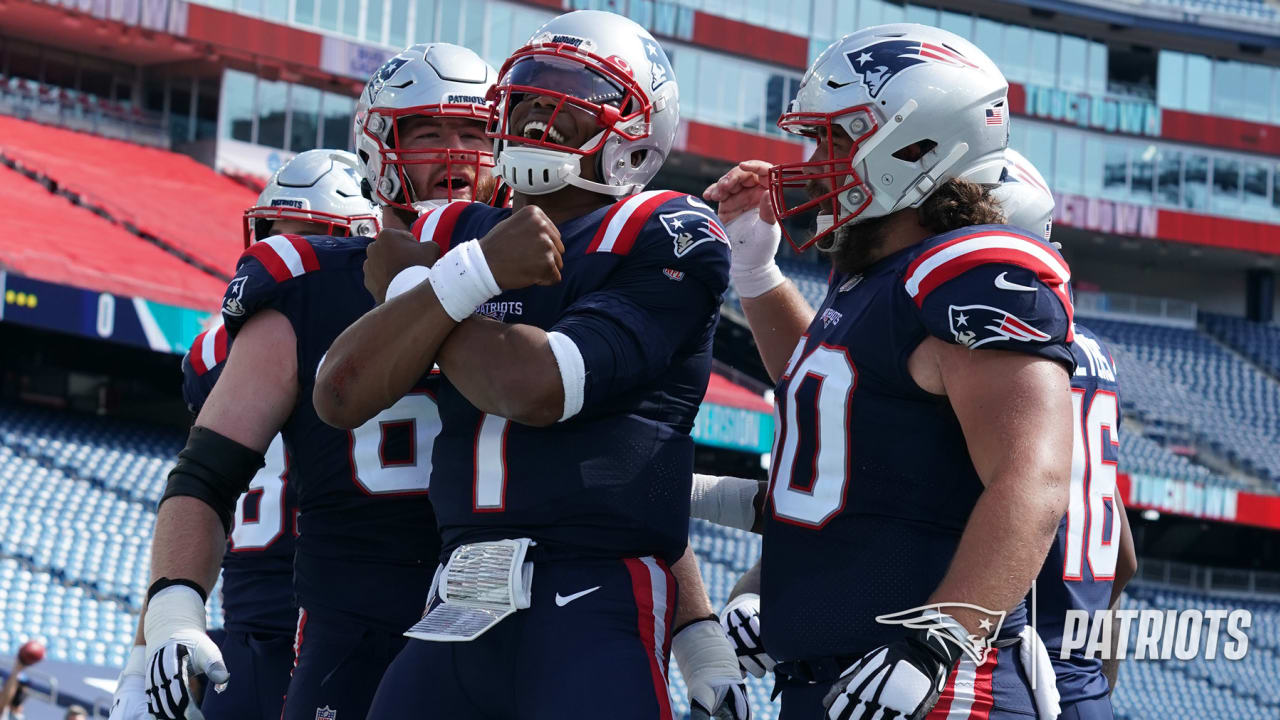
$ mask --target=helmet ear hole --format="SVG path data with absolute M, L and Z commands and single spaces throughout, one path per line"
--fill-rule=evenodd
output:
M 929 139 L 924 139 L 901 148 L 892 154 L 892 157 L 907 162 L 917 162 L 932 150 L 937 147 L 937 142 Z
M 630 156 L 630 164 L 633 169 L 638 168 L 643 165 L 644 162 L 648 155 L 649 150 L 645 149 L 632 152 Z

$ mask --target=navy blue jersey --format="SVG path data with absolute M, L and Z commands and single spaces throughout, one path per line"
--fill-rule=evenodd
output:
M 431 447 L 439 426 L 433 381 L 428 376 L 410 393 L 354 431 L 335 429 L 319 419 L 311 401 L 317 369 L 332 342 L 341 332 L 375 304 L 363 284 L 363 263 L 369 238 L 274 236 L 255 244 L 243 253 L 223 301 L 223 318 L 231 339 L 253 314 L 266 308 L 278 311 L 290 321 L 297 339 L 298 391 L 295 408 L 282 429 L 300 507 L 294 585 L 298 603 L 309 610 L 333 610 L 378 627 L 399 632 L 419 619 L 440 548 L 428 491 Z
M 1086 659 L 1079 650 L 1066 660 L 1059 659 L 1067 610 L 1086 610 L 1092 619 L 1094 611 L 1108 608 L 1117 564 L 1122 526 L 1116 506 L 1120 411 L 1115 367 L 1108 351 L 1096 335 L 1076 323 L 1073 347 L 1077 368 L 1071 380 L 1075 426 L 1069 506 L 1036 584 L 1037 630 L 1049 651 L 1063 704 L 1106 695 L 1109 690 L 1099 659 Z
M 571 556 L 630 557 L 654 554 L 674 562 L 687 544 L 689 497 L 693 457 L 692 425 L 709 380 L 713 335 L 728 277 L 728 239 L 714 213 L 698 199 L 677 192 L 647 191 L 559 225 L 564 248 L 562 280 L 558 285 L 503 292 L 478 310 L 503 322 L 531 325 L 567 336 L 581 353 L 586 379 L 580 413 L 548 427 L 534 428 L 480 412 L 445 379 L 439 397 L 443 428 L 433 456 L 433 497 L 446 552 L 463 543 L 501 538 L 531 537 L 545 552 Z M 480 204 L 455 203 L 425 215 L 416 228 L 422 239 L 434 240 L 444 248 L 483 235 L 512 212 Z
M 265 454 L 265 464 L 250 482 L 249 489 L 238 500 L 222 566 L 224 622 L 228 630 L 249 633 L 264 632 L 288 635 L 293 634 L 297 616 L 293 601 L 293 561 L 296 530 L 297 497 L 294 483 L 290 482 L 287 460 L 282 436 L 276 435 Z M 197 336 L 182 363 L 184 378 L 184 397 L 192 413 L 197 415 L 220 375 L 228 352 L 228 336 L 225 327 L 220 325 Z
M 763 643 L 778 661 L 856 656 L 901 637 L 902 627 L 876 623 L 876 616 L 906 611 L 924 604 L 945 574 L 971 511 L 984 488 L 971 461 L 960 425 L 946 397 L 922 391 L 908 372 L 908 357 L 929 335 L 974 349 L 999 348 L 1047 358 L 1075 368 L 1069 347 L 1072 310 L 1066 264 L 1049 245 L 1024 232 L 1006 226 L 975 226 L 937 236 L 878 261 L 861 275 L 833 275 L 826 298 L 791 357 L 775 391 L 776 430 L 762 560 Z M 1021 605 L 1005 617 L 1001 638 L 1015 634 L 1025 622 Z

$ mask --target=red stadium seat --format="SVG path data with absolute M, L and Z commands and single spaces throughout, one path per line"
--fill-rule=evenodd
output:
M 205 264 L 230 274 L 242 248 L 241 217 L 243 210 L 253 204 L 256 196 L 247 188 L 182 154 L 0 116 L 0 152 L 58 183 L 60 187 L 83 196 L 119 220 L 126 221 Z
M 0 193 L 11 211 L 0 216 L 0 266 L 25 275 L 43 280 L 124 295 L 137 296 L 170 304 L 203 309 L 215 309 L 226 285 L 122 228 L 47 191 L 35 182 L 4 166 L 0 166 Z

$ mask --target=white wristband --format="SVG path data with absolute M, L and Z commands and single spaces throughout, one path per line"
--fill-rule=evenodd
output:
M 386 291 L 385 300 L 387 302 L 413 289 L 430 277 L 430 268 L 423 266 L 410 266 L 400 271 L 389 283 Z
M 206 625 L 205 605 L 199 594 L 191 587 L 176 585 L 162 589 L 148 600 L 143 626 L 148 655 L 179 631 L 191 630 L 204 634 Z
M 455 247 L 438 260 L 428 277 L 442 306 L 452 319 L 460 323 L 470 316 L 485 302 L 502 291 L 499 287 L 476 240 L 470 240 Z
M 740 272 L 731 270 L 731 282 L 741 298 L 757 298 L 784 283 L 786 279 L 774 260 L 770 260 L 766 265 L 747 271 Z

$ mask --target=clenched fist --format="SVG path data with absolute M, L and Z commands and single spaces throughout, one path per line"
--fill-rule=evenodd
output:
M 440 256 L 440 248 L 433 242 L 418 242 L 410 232 L 396 229 L 384 229 L 379 232 L 374 242 L 367 247 L 367 258 L 363 267 L 365 286 L 379 304 L 384 302 L 389 283 L 401 271 L 408 267 L 418 265 L 431 267 Z
M 727 172 L 716 182 L 706 188 L 703 192 L 703 199 L 718 203 L 717 215 L 727 224 L 743 213 L 759 208 L 761 220 L 768 224 L 777 223 L 768 193 L 769 173 L 771 166 L 768 162 L 757 160 L 742 161 Z
M 539 207 L 528 205 L 516 211 L 507 219 L 498 224 L 478 242 L 494 279 L 503 291 L 519 289 L 534 285 L 556 285 L 561 279 L 562 257 L 564 250 L 558 229 Z

